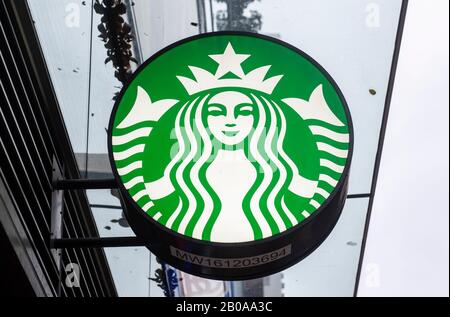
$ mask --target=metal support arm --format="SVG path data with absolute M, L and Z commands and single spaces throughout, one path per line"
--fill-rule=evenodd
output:
M 53 186 L 53 190 L 67 190 L 88 189 L 110 189 L 119 188 L 115 179 L 62 179 L 54 181 Z
M 51 239 L 51 249 L 96 248 L 119 247 L 128 247 L 145 246 L 149 243 L 146 243 L 141 239 L 137 237 L 119 237 L 95 238 L 69 238 Z M 102 179 L 98 180 L 78 179 L 76 180 L 59 180 L 54 182 L 55 189 L 59 190 L 64 189 L 91 189 L 114 188 L 118 188 L 115 179 Z M 348 199 L 357 198 L 363 198 L 370 197 L 370 194 L 351 194 L 347 196 Z M 114 208 L 120 208 L 119 206 Z
M 136 237 L 110 237 L 106 238 L 73 238 L 53 239 L 51 242 L 51 248 L 55 249 L 86 248 L 95 248 L 118 247 L 124 247 L 145 246 L 146 244 L 143 240 Z

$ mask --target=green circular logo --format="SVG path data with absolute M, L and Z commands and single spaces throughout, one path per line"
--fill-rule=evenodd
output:
M 204 241 L 230 243 L 254 241 L 277 235 L 301 223 L 311 216 L 325 203 L 340 181 L 349 156 L 350 136 L 350 125 L 343 98 L 330 78 L 315 62 L 286 45 L 261 37 L 244 34 L 219 34 L 212 36 L 194 38 L 174 46 L 153 58 L 143 66 L 122 94 L 111 122 L 111 148 L 114 168 L 129 196 L 141 210 L 161 225 L 182 235 Z

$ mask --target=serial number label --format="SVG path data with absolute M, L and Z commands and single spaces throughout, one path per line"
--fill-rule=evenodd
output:
M 171 255 L 186 262 L 202 266 L 216 268 L 230 268 L 235 269 L 252 267 L 266 264 L 272 262 L 276 261 L 291 254 L 291 244 L 277 250 L 263 254 L 249 257 L 237 258 L 215 258 L 202 256 L 191 253 L 184 251 L 170 245 Z

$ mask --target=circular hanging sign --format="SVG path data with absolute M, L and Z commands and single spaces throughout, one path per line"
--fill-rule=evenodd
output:
M 154 55 L 136 71 L 133 78 L 117 99 L 109 124 L 109 152 L 113 170 L 126 205 L 125 215 L 136 235 L 144 240 L 153 253 L 171 265 L 189 273 L 209 278 L 234 280 L 255 278 L 271 274 L 295 264 L 316 249 L 332 230 L 338 219 L 346 199 L 348 174 L 351 159 L 353 139 L 351 119 L 346 103 L 337 85 L 324 69 L 308 55 L 284 42 L 261 35 L 239 32 L 220 32 L 199 35 L 177 42 Z

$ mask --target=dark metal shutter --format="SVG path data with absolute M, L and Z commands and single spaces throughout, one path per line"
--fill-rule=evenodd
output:
M 35 31 L 31 17 L 25 0 L 0 0 L 0 186 L 0 196 L 5 203 L 0 205 L 1 213 L 8 214 L 12 222 L 17 225 L 23 234 L 20 241 L 26 249 L 31 258 L 36 275 L 45 289 L 40 295 L 60 296 L 117 296 L 116 291 L 103 249 L 89 249 L 63 250 L 62 281 L 56 264 L 49 248 L 52 184 L 52 171 L 54 160 L 67 179 L 80 177 L 74 156 Z M 96 237 L 98 234 L 86 196 L 83 191 L 67 191 L 64 195 L 64 237 Z M 79 288 L 68 288 L 64 282 L 64 266 L 72 262 L 80 265 L 81 281 Z M 11 241 L 17 248 L 18 242 Z

